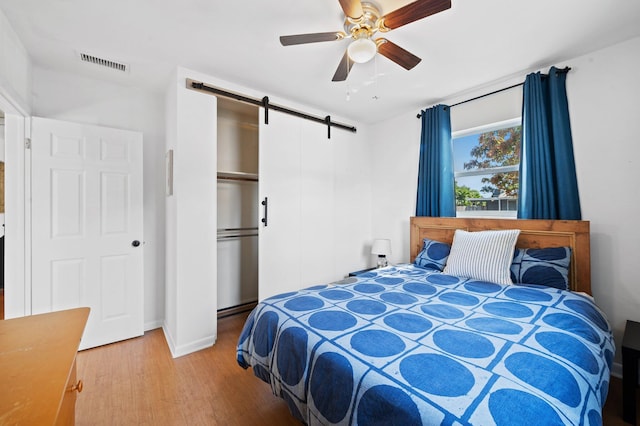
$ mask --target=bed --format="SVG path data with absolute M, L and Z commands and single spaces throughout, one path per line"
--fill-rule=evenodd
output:
M 609 322 L 590 296 L 589 223 L 585 221 L 470 219 L 414 217 L 410 219 L 411 264 L 395 265 L 375 270 L 331 284 L 316 286 L 262 300 L 249 316 L 237 343 L 237 361 L 242 368 L 252 367 L 254 374 L 270 385 L 274 394 L 285 400 L 293 416 L 306 424 L 396 424 L 400 425 L 465 424 L 489 425 L 526 424 L 601 425 L 601 410 L 606 399 L 615 348 Z M 499 234 L 510 238 L 509 284 L 451 274 L 459 264 L 476 255 L 474 249 L 461 244 L 468 239 Z M 537 257 L 544 258 L 542 264 L 564 272 L 564 284 L 559 286 L 555 274 L 549 282 L 525 282 L 541 276 Z M 493 250 L 478 250 L 480 258 Z M 447 256 L 440 256 L 448 246 Z

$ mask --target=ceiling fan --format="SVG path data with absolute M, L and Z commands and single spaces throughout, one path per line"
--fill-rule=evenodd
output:
M 331 81 L 345 81 L 354 63 L 366 63 L 379 53 L 406 69 L 410 70 L 419 63 L 422 59 L 384 38 L 378 38 L 374 40 L 373 36 L 378 32 L 387 32 L 391 30 L 451 8 L 451 0 L 417 0 L 383 16 L 373 4 L 356 0 L 338 0 L 345 14 L 344 31 L 315 33 L 281 36 L 280 41 L 283 46 L 341 40 L 347 38 L 353 39 L 343 56 Z

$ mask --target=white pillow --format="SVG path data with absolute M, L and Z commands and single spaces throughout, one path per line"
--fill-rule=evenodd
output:
M 510 268 L 513 258 L 515 246 L 520 230 L 504 230 L 469 232 L 456 229 L 448 261 L 442 273 L 464 277 L 501 284 L 513 284 L 510 275 Z

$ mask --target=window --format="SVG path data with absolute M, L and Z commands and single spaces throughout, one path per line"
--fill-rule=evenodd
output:
M 456 199 L 456 216 L 461 217 L 516 217 L 519 177 L 519 171 L 521 139 L 521 118 L 453 133 L 454 170 Z

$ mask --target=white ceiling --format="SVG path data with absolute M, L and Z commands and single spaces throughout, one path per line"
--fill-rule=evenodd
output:
M 175 66 L 182 66 L 256 89 L 271 97 L 282 97 L 315 107 L 325 113 L 366 122 L 373 122 L 413 108 L 417 110 L 451 95 L 463 93 L 475 87 L 553 64 L 640 35 L 640 0 L 453 0 L 451 9 L 389 32 L 385 37 L 423 59 L 412 71 L 407 71 L 380 55 L 368 64 L 356 64 L 346 82 L 332 83 L 331 78 L 348 44 L 348 40 L 284 47 L 279 44 L 279 35 L 343 30 L 343 15 L 337 0 L 0 0 L 0 6 L 28 51 L 34 66 L 163 91 Z M 124 73 L 81 62 L 77 57 L 80 51 L 127 64 L 131 71 Z M 384 14 L 396 9 L 411 0 L 374 0 Z

